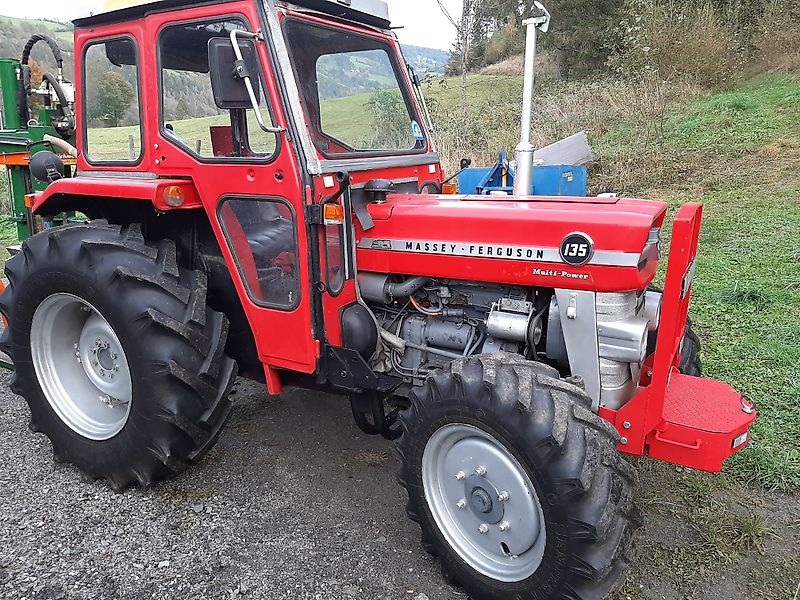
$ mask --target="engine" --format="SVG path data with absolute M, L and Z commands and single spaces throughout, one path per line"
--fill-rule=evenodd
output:
M 513 353 L 554 366 L 565 376 L 579 377 L 597 404 L 619 407 L 632 397 L 638 385 L 641 369 L 656 333 L 662 294 L 654 292 L 600 293 L 521 287 L 496 284 L 412 276 L 400 282 L 388 274 L 361 273 L 358 280 L 362 298 L 375 317 L 380 331 L 378 349 L 372 357 L 373 370 L 400 377 L 409 385 L 419 385 L 430 372 L 455 360 L 473 355 L 500 352 Z

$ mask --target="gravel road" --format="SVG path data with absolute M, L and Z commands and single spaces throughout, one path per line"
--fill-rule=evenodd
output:
M 234 415 L 219 444 L 200 465 L 177 479 L 149 489 L 115 494 L 102 483 L 85 483 L 73 466 L 54 464 L 48 439 L 28 432 L 28 405 L 8 390 L 9 373 L 0 370 L 0 600 L 211 600 L 237 598 L 273 600 L 467 600 L 443 582 L 438 564 L 420 548 L 418 527 L 404 516 L 405 493 L 394 480 L 399 464 L 389 443 L 359 433 L 343 398 L 302 391 L 290 391 L 280 398 L 268 398 L 263 386 L 239 381 Z M 639 535 L 640 555 L 618 600 L 746 600 L 800 599 L 800 503 L 796 497 L 751 490 L 719 476 L 699 474 L 652 461 L 640 461 L 640 494 L 648 525 Z
M 261 599 L 386 599 L 441 600 L 460 597 L 458 593 L 443 583 L 438 565 L 420 549 L 418 527 L 404 516 L 404 492 L 394 480 L 398 462 L 389 443 L 362 435 L 354 425 L 345 399 L 302 391 L 289 392 L 279 399 L 267 397 L 263 387 L 243 381 L 237 385 L 235 414 L 215 450 L 197 467 L 177 479 L 149 489 L 116 494 L 100 483 L 85 483 L 73 466 L 54 464 L 48 439 L 29 433 L 27 404 L 7 390 L 8 372 L 0 375 L 0 599 L 42 599 L 211 599 L 235 597 Z

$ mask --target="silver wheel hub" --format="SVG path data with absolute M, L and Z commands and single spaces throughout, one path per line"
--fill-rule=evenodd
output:
M 31 352 L 35 371 L 41 388 L 50 405 L 62 421 L 77 433 L 89 439 L 101 441 L 112 438 L 123 429 L 129 418 L 132 395 L 131 374 L 122 345 L 112 327 L 97 309 L 87 302 L 71 294 L 60 293 L 49 296 L 36 308 L 31 327 Z
M 428 441 L 423 456 L 423 484 L 429 508 L 443 536 L 464 561 L 483 575 L 503 582 L 517 582 L 532 576 L 541 564 L 546 540 L 541 504 L 528 474 L 506 447 L 490 434 L 476 427 L 464 424 L 449 424 L 436 431 Z

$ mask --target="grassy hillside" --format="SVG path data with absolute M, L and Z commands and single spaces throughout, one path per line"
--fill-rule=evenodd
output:
M 65 61 L 65 71 L 68 77 L 72 77 L 74 69 L 73 45 L 73 29 L 71 23 L 46 20 L 22 19 L 4 16 L 0 16 L 0 57 L 6 57 L 19 58 L 25 44 L 34 33 L 44 33 L 56 39 L 63 52 Z M 56 66 L 51 53 L 44 44 L 39 44 L 32 53 L 34 60 L 43 65 L 52 68 Z
M 703 357 L 707 375 L 730 383 L 758 403 L 761 415 L 755 426 L 752 446 L 729 462 L 726 470 L 737 478 L 769 488 L 784 490 L 800 490 L 800 391 L 800 155 L 800 76 L 763 76 L 728 91 L 672 108 L 664 124 L 663 142 L 642 153 L 636 129 L 648 126 L 644 122 L 603 135 L 594 143 L 601 163 L 610 164 L 636 151 L 639 158 L 629 179 L 640 176 L 643 196 L 669 201 L 673 209 L 690 200 L 705 203 L 705 217 L 692 310 L 697 330 L 704 342 Z M 653 173 L 672 172 L 670 177 L 653 178 Z

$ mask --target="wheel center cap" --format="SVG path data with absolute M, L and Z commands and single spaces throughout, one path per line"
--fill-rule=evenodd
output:
M 492 512 L 493 504 L 491 497 L 483 488 L 476 488 L 473 492 L 471 498 L 472 509 L 477 513 L 488 514 Z
M 99 362 L 103 369 L 107 370 L 111 370 L 114 366 L 114 362 L 112 358 L 110 350 L 107 348 L 103 348 L 98 352 L 97 357 Z
M 503 503 L 499 499 L 499 493 L 491 481 L 483 476 L 473 475 L 466 479 L 464 489 L 464 498 L 468 500 L 469 507 L 473 514 L 483 522 L 491 525 L 496 524 L 501 522 L 504 516 L 505 510 Z

